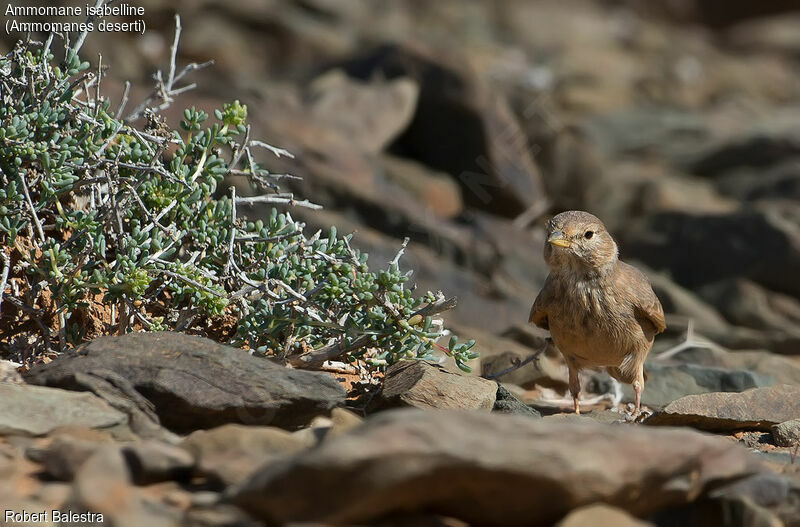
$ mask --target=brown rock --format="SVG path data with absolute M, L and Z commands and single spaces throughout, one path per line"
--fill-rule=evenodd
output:
M 649 376 L 646 390 L 642 398 L 642 403 L 652 409 L 662 409 L 672 402 L 684 396 L 717 392 L 742 392 L 752 388 L 759 388 L 776 384 L 771 379 L 748 370 L 736 370 L 679 362 L 674 363 L 652 362 L 645 365 Z M 623 401 L 632 401 L 634 396 L 633 390 L 627 386 L 623 386 Z
M 782 108 L 771 109 L 734 133 L 728 134 L 702 148 L 686 168 L 690 172 L 706 176 L 718 177 L 737 169 L 746 168 L 764 169 L 796 158 L 800 150 L 796 140 L 796 135 L 800 126 L 800 112 L 797 107 L 788 105 Z
M 80 468 L 75 476 L 72 493 L 66 506 L 73 511 L 87 511 L 97 515 L 102 514 L 103 520 L 109 524 L 120 527 L 135 527 L 145 525 L 151 527 L 173 527 L 179 524 L 180 513 L 142 494 L 133 486 L 127 464 L 121 450 L 113 445 L 97 450 Z
M 246 484 L 230 493 L 230 500 L 260 519 L 278 523 L 301 521 L 344 524 L 363 523 L 398 512 L 440 514 L 480 525 L 550 525 L 576 507 L 602 501 L 638 516 L 700 497 L 711 486 L 758 471 L 758 464 L 745 450 L 727 440 L 684 430 L 546 422 L 525 417 L 475 413 L 402 410 L 378 413 L 354 431 L 332 439 L 289 460 L 258 470 Z
M 399 149 L 413 152 L 415 159 L 436 169 L 444 171 L 457 178 L 462 187 L 465 203 L 508 217 L 514 217 L 543 198 L 541 181 L 525 136 L 502 93 L 491 89 L 472 71 L 463 66 L 466 62 L 462 56 L 450 56 L 441 50 L 411 49 L 394 45 L 386 45 L 344 64 L 344 69 L 352 76 L 367 79 L 382 75 L 389 79 L 412 77 L 420 87 L 418 106 L 411 124 L 395 143 Z
M 425 409 L 458 409 L 491 411 L 496 399 L 497 387 L 496 382 L 477 377 L 464 375 L 447 369 L 442 366 L 422 361 L 401 361 L 389 367 L 385 374 L 381 398 L 384 406 L 407 406 Z
M 728 320 L 737 325 L 762 330 L 774 330 L 792 333 L 800 337 L 800 301 L 788 295 L 770 291 L 751 281 L 744 279 L 732 279 L 711 284 L 701 289 L 700 295 L 708 301 L 720 307 L 721 312 Z
M 664 211 L 671 211 L 693 213 L 728 213 L 738 209 L 738 204 L 735 200 L 721 196 L 711 183 L 701 179 L 671 175 L 667 175 L 663 177 L 645 182 L 640 190 L 640 208 L 649 212 Z
M 753 206 L 730 214 L 714 215 L 696 215 L 676 213 L 659 213 L 648 216 L 625 234 L 623 246 L 628 257 L 640 259 L 653 268 L 667 268 L 678 283 L 689 288 L 708 284 L 727 278 L 748 278 L 767 287 L 795 295 L 800 295 L 800 276 L 796 271 L 800 266 L 800 206 L 793 202 L 785 201 Z
M 800 178 L 797 174 L 800 170 L 800 160 L 793 157 L 763 169 L 744 168 L 736 169 L 713 180 L 722 193 L 743 201 L 752 201 L 770 199 L 800 199 Z
M 549 270 L 541 255 L 541 249 L 544 242 L 544 234 L 543 229 L 524 230 L 514 221 L 496 216 L 480 211 L 470 210 L 468 217 L 473 230 L 472 237 L 483 241 L 492 247 L 493 251 L 488 253 L 489 259 L 476 260 L 475 268 L 489 277 L 496 295 L 510 302 L 524 296 L 529 301 L 540 289 L 548 274 Z M 506 319 L 506 325 L 517 321 L 526 322 L 525 316 Z M 476 326 L 483 329 L 487 327 L 485 322 Z
M 187 451 L 177 446 L 151 440 L 147 440 L 130 444 L 123 447 L 122 452 L 127 462 L 134 483 L 138 485 L 144 485 L 176 479 L 187 479 L 194 465 L 194 457 Z
M 74 487 L 74 494 L 72 499 L 84 505 L 95 512 L 108 514 L 120 510 L 127 505 L 132 496 L 130 488 L 132 483 L 127 465 L 121 451 L 113 445 L 95 450 L 77 472 Z
M 657 212 L 680 212 L 692 214 L 711 214 L 728 213 L 738 208 L 737 200 L 721 195 L 710 181 L 678 175 L 662 163 L 647 158 L 643 160 L 627 160 L 603 166 L 600 178 L 595 173 L 590 173 L 585 177 L 582 189 L 585 195 L 583 200 L 584 206 L 609 219 L 608 227 L 618 232 L 627 228 L 631 217 L 639 216 L 645 211 L 649 214 Z
M 603 424 L 618 424 L 626 422 L 626 414 L 608 409 L 610 410 L 593 410 L 579 414 L 568 412 L 557 413 L 543 417 L 543 419 L 550 421 L 588 424 L 593 422 Z
M 800 443 L 800 418 L 773 425 L 771 428 L 772 435 L 776 445 L 783 447 L 791 447 Z
M 316 122 L 333 126 L 350 139 L 354 146 L 365 152 L 376 153 L 381 151 L 407 127 L 413 117 L 416 106 L 419 89 L 416 83 L 408 78 L 399 78 L 388 81 L 380 81 L 367 84 L 348 77 L 340 70 L 333 70 L 314 80 L 310 87 L 310 118 Z
M 541 419 L 542 415 L 535 409 L 527 405 L 514 395 L 511 391 L 499 383 L 495 402 L 492 411 L 496 413 L 519 415 L 523 415 L 536 419 Z
M 345 433 L 358 426 L 363 422 L 363 418 L 348 410 L 341 408 L 336 408 L 331 413 L 330 420 L 330 424 L 325 435 L 327 437 L 331 437 Z
M 80 468 L 103 444 L 99 442 L 66 436 L 60 436 L 55 438 L 42 452 L 37 454 L 37 460 L 41 462 L 46 473 L 53 478 L 64 481 L 71 481 Z
M 771 426 L 794 418 L 800 414 L 800 386 L 778 385 L 764 388 L 757 388 L 739 393 L 710 393 L 686 396 L 670 403 L 660 412 L 654 415 L 645 422 L 650 425 L 689 426 L 703 430 L 724 431 L 740 429 L 755 429 L 769 431 Z
M 32 440 L 18 437 L 0 437 L 0 514 L 7 510 L 18 512 L 25 510 L 29 512 L 47 510 L 49 505 L 61 505 L 56 501 L 38 500 L 34 495 L 41 484 L 39 480 L 40 467 L 25 456 L 25 450 L 31 446 Z M 10 525 L 31 525 L 31 520 L 21 520 Z
M 18 368 L 17 364 L 10 361 L 0 360 L 0 383 L 22 384 L 23 382 L 17 368 Z
M 433 170 L 411 160 L 389 155 L 382 155 L 379 159 L 388 180 L 393 182 L 410 193 L 430 211 L 438 217 L 451 218 L 459 215 L 463 210 L 463 201 L 460 188 L 453 178 L 447 174 Z
M 787 384 L 800 385 L 800 362 L 787 357 L 764 351 L 741 351 L 731 352 L 721 349 L 694 348 L 681 353 L 680 357 L 686 361 L 711 366 L 715 366 L 738 370 L 746 370 L 766 376 L 777 384 Z
M 782 474 L 768 472 L 758 473 L 720 487 L 709 494 L 713 501 L 727 506 L 728 511 L 722 510 L 723 515 L 717 514 L 716 518 L 725 517 L 731 518 L 734 525 L 748 525 L 770 527 L 797 527 L 800 523 L 798 512 L 800 508 L 800 480 L 795 474 L 794 478 L 785 466 Z M 745 521 L 735 523 L 740 518 Z
M 742 527 L 786 527 L 793 524 L 783 522 L 776 514 L 764 507 L 760 506 L 746 496 L 725 496 L 717 498 L 693 502 L 685 506 L 660 512 L 650 518 L 657 525 L 689 525 L 694 526 L 717 525 L 724 525 Z M 720 523 L 722 518 L 724 523 Z
M 49 510 L 58 509 L 64 509 L 72 490 L 71 484 L 64 482 L 46 481 L 29 497 L 32 499 L 44 503 Z M 62 527 L 67 522 L 61 522 Z
M 662 304 L 665 313 L 682 315 L 693 320 L 696 328 L 702 332 L 710 331 L 721 332 L 729 331 L 730 326 L 713 305 L 705 302 L 690 290 L 681 286 L 673 281 L 663 273 L 648 271 L 647 275 L 655 292 Z
M 585 412 L 578 414 L 566 411 L 543 416 L 543 420 L 550 422 L 568 423 L 590 425 L 592 420 L 590 416 Z
M 651 526 L 651 523 L 636 519 L 626 512 L 620 509 L 603 504 L 595 504 L 579 508 L 571 512 L 563 519 L 558 523 L 556 527 L 643 527 Z
M 213 506 L 201 507 L 193 507 L 187 511 L 184 525 L 194 527 L 263 527 L 264 523 L 252 519 L 245 513 L 238 508 L 234 506 L 223 504 L 214 504 Z
M 746 21 L 731 28 L 726 33 L 726 39 L 729 44 L 748 51 L 765 52 L 777 52 L 800 57 L 800 15 L 789 13 L 778 16 L 760 18 Z
M 361 424 L 363 419 L 347 409 L 337 408 L 332 411 L 330 416 L 320 416 L 311 421 L 308 427 L 292 433 L 302 444 L 312 445 L 321 441 L 327 437 L 341 434 Z
M 230 424 L 209 430 L 197 431 L 191 434 L 180 443 L 180 447 L 188 452 L 194 457 L 197 473 L 209 478 L 216 483 L 227 485 L 241 482 L 261 465 L 286 455 L 296 453 L 314 444 L 296 435 L 277 428 L 249 426 Z
M 189 14 L 189 19 L 184 21 L 184 26 L 193 28 L 182 35 L 181 42 L 182 52 L 195 57 L 214 57 L 216 75 L 232 76 L 237 75 L 236 82 L 242 82 L 246 79 L 255 79 L 265 75 L 266 65 L 272 62 L 267 52 L 266 46 L 254 46 L 253 41 L 258 33 L 251 28 L 245 27 L 226 16 L 201 10 L 197 10 Z M 246 68 L 241 68 L 242 60 L 247 60 L 250 66 Z M 113 46 L 109 48 L 122 48 L 127 46 Z
M 503 338 L 512 340 L 534 350 L 541 349 L 545 344 L 547 337 L 549 337 L 549 332 L 529 323 L 523 324 L 515 324 L 507 328 L 501 335 Z
M 226 423 L 269 424 L 294 429 L 308 423 L 314 416 L 329 412 L 332 408 L 344 404 L 345 392 L 338 383 L 327 374 L 285 368 L 251 355 L 242 350 L 219 344 L 211 340 L 172 332 L 134 333 L 118 337 L 102 337 L 85 344 L 75 353 L 66 355 L 46 365 L 34 367 L 26 377 L 26 382 L 78 390 L 92 390 L 118 405 L 126 404 L 171 428 L 181 431 L 209 428 Z M 64 391 L 64 397 L 85 398 L 90 395 Z

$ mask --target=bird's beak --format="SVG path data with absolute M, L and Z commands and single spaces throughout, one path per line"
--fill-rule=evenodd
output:
M 562 231 L 555 231 L 548 236 L 547 242 L 552 245 L 565 248 L 569 248 L 572 244 L 567 240 Z

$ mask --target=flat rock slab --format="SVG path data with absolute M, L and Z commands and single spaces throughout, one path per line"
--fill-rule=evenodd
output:
M 763 387 L 773 384 L 770 379 L 765 376 L 747 370 L 737 369 L 731 369 L 691 364 L 668 364 L 649 363 L 645 366 L 649 376 L 642 397 L 642 404 L 651 408 L 660 409 L 672 402 L 684 396 L 715 392 L 741 392 L 752 388 Z M 626 401 L 634 401 L 634 389 L 625 383 L 623 390 Z
M 458 409 L 491 411 L 495 403 L 498 387 L 496 382 L 478 377 L 464 375 L 447 369 L 442 366 L 422 361 L 401 361 L 390 366 L 386 372 L 381 397 L 384 406 L 402 406 L 426 409 Z
M 690 426 L 701 430 L 716 431 L 728 431 L 742 429 L 753 429 L 769 431 L 771 426 L 797 417 L 800 413 L 800 386 L 784 385 L 776 385 L 771 387 L 751 389 L 740 393 L 711 393 L 685 396 L 667 405 L 662 411 L 655 414 L 646 421 L 647 425 Z
M 229 492 L 227 499 L 267 523 L 315 522 L 339 524 L 363 524 L 401 512 L 439 514 L 477 525 L 551 525 L 579 506 L 603 502 L 638 516 L 698 498 L 711 486 L 763 470 L 752 455 L 730 441 L 689 430 L 551 422 L 520 416 L 467 412 L 402 409 L 375 414 L 361 426 L 290 458 L 258 469 L 247 482 Z
M 43 436 L 61 427 L 109 428 L 127 422 L 127 416 L 110 406 L 100 398 L 90 393 L 78 393 L 60 389 L 26 385 L 0 384 L 0 399 L 2 406 L 0 413 L 0 435 Z
M 247 352 L 202 338 L 169 332 L 137 333 L 116 337 L 101 337 L 48 364 L 35 367 L 24 377 L 28 383 L 77 390 L 95 390 L 94 381 L 102 382 L 102 391 L 107 392 L 112 385 L 115 397 L 143 397 L 151 404 L 162 425 L 174 431 L 183 432 L 214 427 L 228 423 L 237 423 L 295 428 L 305 425 L 314 417 L 344 404 L 345 391 L 333 378 L 325 374 L 284 368 L 267 360 L 251 356 Z

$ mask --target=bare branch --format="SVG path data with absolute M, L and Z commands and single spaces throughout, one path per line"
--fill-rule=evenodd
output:
M 226 276 L 230 274 L 230 270 L 234 259 L 234 245 L 236 238 L 236 222 L 237 218 L 236 199 L 236 188 L 233 184 L 230 188 L 231 192 L 231 209 L 230 232 L 228 243 L 228 259 L 225 265 L 223 274 Z
M 31 198 L 26 180 L 25 173 L 20 173 L 19 178 L 21 182 L 24 194 L 34 223 L 41 241 L 45 243 L 46 238 L 45 238 L 42 226 L 35 209 L 35 207 Z
M 695 335 L 694 324 L 694 319 L 689 318 L 687 322 L 687 331 L 684 341 L 656 355 L 655 358 L 659 360 L 666 360 L 686 350 L 693 348 L 702 348 L 714 350 L 722 350 L 723 348 L 715 343 L 699 335 Z
M 390 265 L 398 265 L 400 259 L 404 253 L 407 246 L 410 241 L 410 237 L 405 237 L 400 248 L 394 258 L 390 263 Z
M 120 105 L 115 115 L 115 119 L 119 120 L 121 117 L 124 109 L 127 104 L 131 85 L 130 81 L 126 81 L 125 84 L 123 94 L 120 103 Z
M 173 42 L 171 47 L 170 64 L 169 75 L 166 87 L 168 91 L 171 89 L 175 81 L 176 61 L 178 45 L 182 28 L 179 15 L 175 13 L 175 33 Z
M 0 258 L 2 258 L 4 262 L 2 273 L 0 275 L 0 316 L 2 313 L 2 302 L 10 268 L 10 259 L 4 250 L 0 250 Z
M 423 307 L 411 315 L 413 316 L 418 315 L 422 317 L 432 316 L 447 311 L 456 307 L 458 301 L 457 297 L 453 297 L 446 299 L 440 291 L 438 297 L 435 301 Z
M 87 36 L 88 32 L 88 27 L 80 34 L 72 49 L 76 54 L 79 52 Z M 95 11 L 99 9 L 103 4 L 103 0 L 97 0 L 94 7 Z M 94 21 L 96 17 L 92 15 L 87 18 L 87 24 Z M 111 4 L 116 0 L 108 0 L 107 5 Z
M 259 203 L 288 204 L 290 205 L 304 207 L 315 210 L 319 210 L 323 208 L 321 205 L 315 204 L 307 200 L 296 200 L 292 197 L 285 197 L 277 195 L 260 195 L 262 196 L 242 197 L 236 197 L 236 203 L 250 205 L 250 204 Z
M 194 280 L 174 272 L 164 269 L 158 270 L 158 272 L 166 275 L 177 280 L 185 283 L 220 298 L 227 298 L 219 292 L 212 289 Z M 159 263 L 166 264 L 170 263 L 159 259 Z
M 288 358 L 288 363 L 297 368 L 314 369 L 319 369 L 327 361 L 335 359 L 346 353 L 354 351 L 369 345 L 372 335 L 362 335 L 345 346 L 341 340 L 314 351 L 304 354 Z
M 250 142 L 251 145 L 258 146 L 265 148 L 271 151 L 277 157 L 285 157 L 294 158 L 293 154 L 287 150 L 273 146 L 264 142 L 256 140 Z
M 174 85 L 189 73 L 213 65 L 213 60 L 202 63 L 191 63 L 184 67 L 180 72 L 176 74 L 177 51 L 182 29 L 180 21 L 180 16 L 175 14 L 175 33 L 171 47 L 169 72 L 166 81 L 164 81 L 162 71 L 157 71 L 155 75 L 156 85 L 150 95 L 135 108 L 123 121 L 130 122 L 139 118 L 142 114 L 156 98 L 160 98 L 162 102 L 154 108 L 160 111 L 169 107 L 177 96 L 196 87 L 194 83 L 175 89 Z
M 512 362 L 512 366 L 501 371 L 488 375 L 484 375 L 483 377 L 491 380 L 496 379 L 514 371 L 515 371 L 532 362 L 537 361 L 541 354 L 545 352 L 552 342 L 551 338 L 547 337 L 544 345 L 530 356 L 523 360 L 516 359 Z

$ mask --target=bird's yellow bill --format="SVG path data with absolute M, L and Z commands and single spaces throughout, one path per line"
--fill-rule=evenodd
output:
M 568 240 L 558 235 L 554 234 L 549 237 L 547 241 L 549 244 L 560 247 L 569 248 L 571 244 Z

